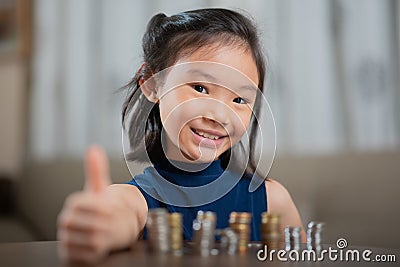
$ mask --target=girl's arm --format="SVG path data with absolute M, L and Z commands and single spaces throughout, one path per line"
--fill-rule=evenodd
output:
M 281 235 L 281 241 L 284 241 L 284 228 L 287 226 L 296 226 L 301 227 L 302 242 L 306 242 L 306 236 L 299 213 L 288 191 L 283 185 L 276 181 L 272 179 L 268 178 L 265 182 L 266 189 L 267 193 L 267 197 L 268 213 L 274 213 L 279 214 L 281 219 L 281 227 L 280 231 Z
M 116 227 L 123 230 L 117 232 L 121 236 L 115 237 L 116 241 L 121 240 L 120 244 L 117 243 L 110 249 L 113 250 L 121 248 L 126 248 L 130 246 L 136 241 L 138 240 L 139 236 L 145 225 L 147 216 L 148 209 L 146 201 L 144 197 L 138 188 L 132 185 L 128 184 L 112 184 L 107 189 L 110 194 L 112 198 L 117 199 L 121 204 L 122 209 L 121 210 L 122 216 L 126 216 L 126 221 L 117 222 L 121 225 Z M 127 222 L 131 222 L 128 225 Z M 128 229 L 123 229 L 125 227 Z M 128 233 L 128 235 L 124 234 Z

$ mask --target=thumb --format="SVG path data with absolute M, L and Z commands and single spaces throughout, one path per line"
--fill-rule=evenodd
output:
M 86 174 L 85 187 L 85 191 L 89 191 L 99 193 L 106 190 L 107 186 L 111 184 L 111 181 L 109 173 L 109 165 L 107 157 L 104 151 L 101 147 L 96 145 L 92 145 L 86 152 L 85 165 Z

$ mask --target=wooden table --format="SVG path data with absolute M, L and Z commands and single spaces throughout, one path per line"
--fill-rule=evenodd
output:
M 260 248 L 255 246 L 249 249 L 248 253 L 232 255 L 224 254 L 207 257 L 190 253 L 179 256 L 170 254 L 154 253 L 148 252 L 146 241 L 140 241 L 130 250 L 113 253 L 104 261 L 96 266 L 110 266 L 114 267 L 125 266 L 149 266 L 156 267 L 160 266 L 175 267 L 191 266 L 189 267 L 205 266 L 209 267 L 216 266 L 220 267 L 225 266 L 266 266 L 270 267 L 281 266 L 351 266 L 400 266 L 400 251 L 396 250 L 379 248 L 355 247 L 349 247 L 345 249 L 356 249 L 360 251 L 368 249 L 373 252 L 371 258 L 376 254 L 395 255 L 397 262 L 386 262 L 378 264 L 377 262 L 366 262 L 362 261 L 358 262 L 331 261 L 326 257 L 324 261 L 320 262 L 301 261 L 299 262 L 281 262 L 275 257 L 273 261 L 258 261 L 257 254 Z M 72 266 L 82 266 L 82 264 L 72 263 L 64 263 L 59 260 L 57 253 L 58 241 L 50 241 L 46 242 L 8 243 L 0 244 L 0 267 L 38 266 L 43 267 Z M 333 245 L 332 248 L 337 248 Z

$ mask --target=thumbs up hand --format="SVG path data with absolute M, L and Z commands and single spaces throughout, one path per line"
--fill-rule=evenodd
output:
M 112 189 L 109 171 L 108 160 L 103 150 L 97 146 L 92 146 L 87 150 L 85 162 L 86 176 L 84 190 L 79 192 L 74 193 L 67 197 L 62 210 L 58 217 L 58 226 L 57 237 L 60 242 L 58 248 L 61 259 L 69 261 L 79 261 L 89 263 L 97 262 L 106 256 L 111 250 L 121 248 L 128 245 L 132 241 L 133 237 L 131 231 L 132 225 L 138 225 L 132 215 L 132 211 L 124 198 L 118 194 Z
M 107 188 L 111 183 L 109 175 L 109 170 L 108 161 L 106 156 L 104 152 L 99 146 L 93 146 L 88 149 L 86 156 L 86 165 L 85 163 L 86 170 L 85 191 L 96 193 L 104 193 Z

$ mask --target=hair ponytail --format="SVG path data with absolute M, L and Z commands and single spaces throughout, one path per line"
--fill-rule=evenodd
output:
M 144 61 L 147 62 L 151 61 L 152 55 L 158 52 L 158 50 L 162 48 L 162 45 L 165 40 L 164 39 L 163 29 L 162 27 L 164 20 L 167 16 L 163 13 L 159 13 L 154 15 L 148 23 L 147 28 L 142 40 L 142 47 L 144 54 Z

